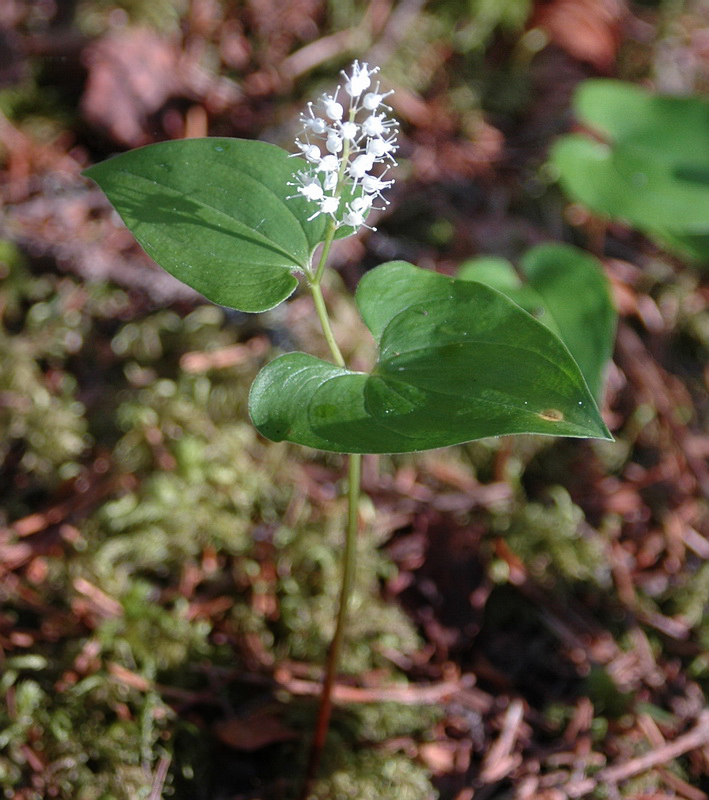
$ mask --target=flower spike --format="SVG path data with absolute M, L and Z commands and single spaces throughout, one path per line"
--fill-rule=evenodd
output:
M 380 69 L 355 60 L 348 72 L 342 72 L 344 91 L 340 96 L 341 85 L 331 94 L 323 94 L 316 103 L 308 102 L 307 113 L 301 113 L 304 142 L 297 138 L 295 144 L 301 152 L 293 155 L 304 158 L 308 169 L 294 173 L 292 185 L 297 192 L 289 198 L 304 198 L 315 206 L 311 220 L 322 214 L 330 215 L 337 227 L 368 227 L 366 219 L 372 209 L 382 209 L 373 202 L 379 198 L 387 205 L 382 193 L 394 183 L 393 179 L 384 180 L 391 167 L 396 166 L 394 155 L 398 148 L 397 141 L 398 130 L 396 121 L 386 115 L 392 109 L 383 102 L 393 91 L 382 92 L 379 80 L 372 86 L 372 78 Z

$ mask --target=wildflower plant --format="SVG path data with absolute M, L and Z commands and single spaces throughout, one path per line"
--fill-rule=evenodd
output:
M 585 131 L 561 136 L 551 150 L 550 163 L 567 195 L 602 219 L 615 219 L 629 223 L 679 255 L 687 257 L 701 266 L 709 263 L 709 103 L 706 96 L 673 96 L 657 94 L 635 85 L 612 79 L 590 79 L 579 84 L 573 98 L 573 108 Z
M 349 508 L 339 617 L 328 663 L 310 770 L 313 775 L 328 725 L 330 698 L 344 633 L 344 621 L 353 578 L 361 454 L 414 452 L 502 434 L 532 433 L 576 437 L 610 438 L 589 385 L 601 385 L 597 375 L 584 374 L 578 364 L 598 364 L 584 357 L 578 363 L 572 350 L 587 337 L 606 345 L 614 333 L 607 289 L 596 266 L 583 260 L 570 264 L 569 274 L 600 312 L 585 322 L 589 337 L 580 336 L 552 283 L 569 260 L 567 250 L 550 248 L 533 260 L 533 297 L 503 270 L 487 281 L 483 272 L 456 279 L 399 261 L 382 264 L 364 276 L 356 291 L 356 304 L 378 347 L 378 360 L 370 373 L 349 370 L 333 334 L 322 289 L 332 242 L 369 225 L 370 211 L 385 209 L 396 166 L 398 127 L 376 69 L 355 61 L 339 87 L 307 106 L 293 154 L 267 142 L 214 138 L 163 142 L 126 153 L 85 171 L 103 190 L 146 252 L 163 268 L 216 303 L 251 313 L 268 310 L 287 299 L 301 282 L 310 293 L 332 360 L 298 352 L 282 354 L 264 367 L 251 388 L 249 410 L 254 425 L 265 437 L 349 455 Z M 549 312 L 544 324 L 534 317 Z

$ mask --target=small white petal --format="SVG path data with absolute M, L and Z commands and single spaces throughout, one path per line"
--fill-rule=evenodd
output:
M 344 108 L 340 103 L 331 98 L 325 100 L 325 113 L 332 121 L 338 121 L 342 119 L 344 114 Z
M 379 137 L 368 139 L 365 152 L 378 158 L 386 154 L 387 150 L 387 146 L 384 140 Z
M 356 157 L 349 167 L 348 172 L 355 180 L 362 179 L 366 174 L 374 166 L 374 157 L 367 154 L 363 154 Z
M 371 137 L 379 137 L 385 132 L 384 115 L 379 115 L 373 114 L 362 123 L 362 129 L 365 135 Z
M 318 201 L 322 199 L 323 195 L 323 190 L 319 183 L 314 182 L 298 188 L 298 192 L 304 196 L 308 201 Z
M 320 160 L 321 156 L 320 149 L 315 145 L 300 142 L 296 139 L 296 143 L 302 152 L 307 161 L 316 165 Z
M 362 104 L 364 108 L 371 111 L 375 110 L 381 106 L 385 108 L 389 109 L 389 106 L 383 105 L 383 101 L 385 98 L 394 93 L 393 90 L 385 93 L 379 93 L 379 83 L 377 83 L 376 91 L 367 93 L 363 99 Z
M 340 202 L 339 198 L 335 197 L 327 196 L 321 200 L 320 204 L 320 208 L 322 213 L 334 214 L 338 210 Z
M 301 121 L 306 131 L 310 131 L 316 135 L 322 135 L 326 132 L 327 126 L 326 121 L 321 118 L 315 116 L 313 109 L 313 103 L 308 103 L 308 112 L 309 116 L 303 113 L 300 116 Z
M 319 163 L 319 170 L 326 172 L 337 172 L 339 168 L 339 161 L 337 156 L 331 154 L 323 157 Z
M 324 194 L 323 189 L 318 178 L 311 173 L 300 171 L 293 176 L 297 180 L 294 182 L 289 182 L 288 185 L 297 187 L 297 194 L 291 196 L 287 199 L 291 199 L 300 196 L 310 201 L 319 202 Z
M 354 213 L 367 213 L 372 207 L 373 199 L 369 194 L 356 198 L 351 202 L 350 207 Z
M 341 133 L 343 138 L 348 140 L 353 141 L 357 138 L 359 131 L 359 127 L 354 121 L 348 121 L 341 124 Z
M 361 184 L 364 191 L 368 194 L 373 194 L 381 197 L 381 192 L 385 189 L 393 185 L 394 181 L 392 180 L 387 181 L 375 176 L 370 175 L 366 175 L 363 179 Z
M 341 137 L 334 133 L 330 133 L 327 138 L 326 144 L 326 148 L 331 154 L 336 154 L 342 151 L 343 147 L 343 141 Z
M 360 74 L 354 77 L 346 83 L 345 88 L 348 94 L 352 97 L 358 97 L 368 88 L 371 83 L 368 75 Z
M 342 220 L 343 224 L 349 226 L 357 228 L 364 224 L 364 218 L 362 214 L 352 211 L 345 213 Z
M 351 97 L 356 98 L 360 96 L 371 84 L 371 75 L 375 73 L 378 68 L 369 70 L 367 63 L 360 64 L 356 59 L 351 67 L 351 76 L 345 75 L 346 81 L 345 90 Z
M 386 140 L 381 137 L 373 137 L 368 140 L 366 146 L 366 152 L 374 156 L 378 159 L 387 158 L 394 163 L 393 153 L 398 149 L 395 136 L 392 136 Z

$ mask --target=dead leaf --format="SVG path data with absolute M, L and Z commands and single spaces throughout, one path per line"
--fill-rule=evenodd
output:
M 296 739 L 298 734 L 287 726 L 272 710 L 262 709 L 243 717 L 233 716 L 214 724 L 213 729 L 216 736 L 224 744 L 234 749 L 249 752 L 253 752 L 274 743 L 289 741 Z
M 133 147 L 152 141 L 152 137 L 146 127 L 148 116 L 160 109 L 167 99 L 178 92 L 179 72 L 178 68 L 179 54 L 177 43 L 148 30 L 137 28 L 107 35 L 90 45 L 84 52 L 84 58 L 89 74 L 81 106 L 85 119 L 91 124 L 106 131 L 114 140 L 126 146 Z
M 609 72 L 613 67 L 620 38 L 619 25 L 627 10 L 623 0 L 551 0 L 546 2 L 538 2 L 531 20 L 531 26 L 544 29 L 552 41 L 577 59 L 588 62 L 603 72 Z
M 420 746 L 418 753 L 421 760 L 434 775 L 443 775 L 453 772 L 456 764 L 456 754 L 457 746 L 455 742 L 434 742 L 426 743 Z

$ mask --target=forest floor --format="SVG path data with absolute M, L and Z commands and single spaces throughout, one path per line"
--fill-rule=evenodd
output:
M 355 58 L 379 65 L 402 129 L 396 185 L 373 230 L 338 243 L 333 254 L 339 274 L 326 287 L 336 335 L 354 364 L 371 355 L 349 293 L 367 268 L 399 258 L 450 274 L 469 257 L 491 254 L 516 260 L 535 243 L 566 240 L 601 259 L 619 311 L 618 334 L 602 409 L 615 442 L 508 436 L 410 456 L 365 456 L 357 584 L 333 723 L 314 797 L 407 800 L 561 800 L 586 797 L 709 800 L 709 587 L 707 350 L 709 329 L 707 272 L 669 254 L 626 225 L 603 223 L 564 197 L 546 164 L 549 146 L 573 125 L 570 97 L 586 77 L 614 77 L 670 92 L 709 92 L 709 10 L 703 1 L 624 4 L 621 0 L 328 2 L 324 0 L 112 0 L 48 3 L 5 0 L 0 9 L 0 784 L 8 799 L 296 798 L 307 757 L 323 663 L 334 625 L 344 522 L 344 458 L 262 439 L 247 420 L 247 390 L 260 367 L 280 351 L 321 348 L 309 298 L 303 294 L 259 317 L 213 306 L 154 266 L 81 170 L 114 153 L 160 140 L 209 135 L 265 139 L 292 150 L 300 113 Z

